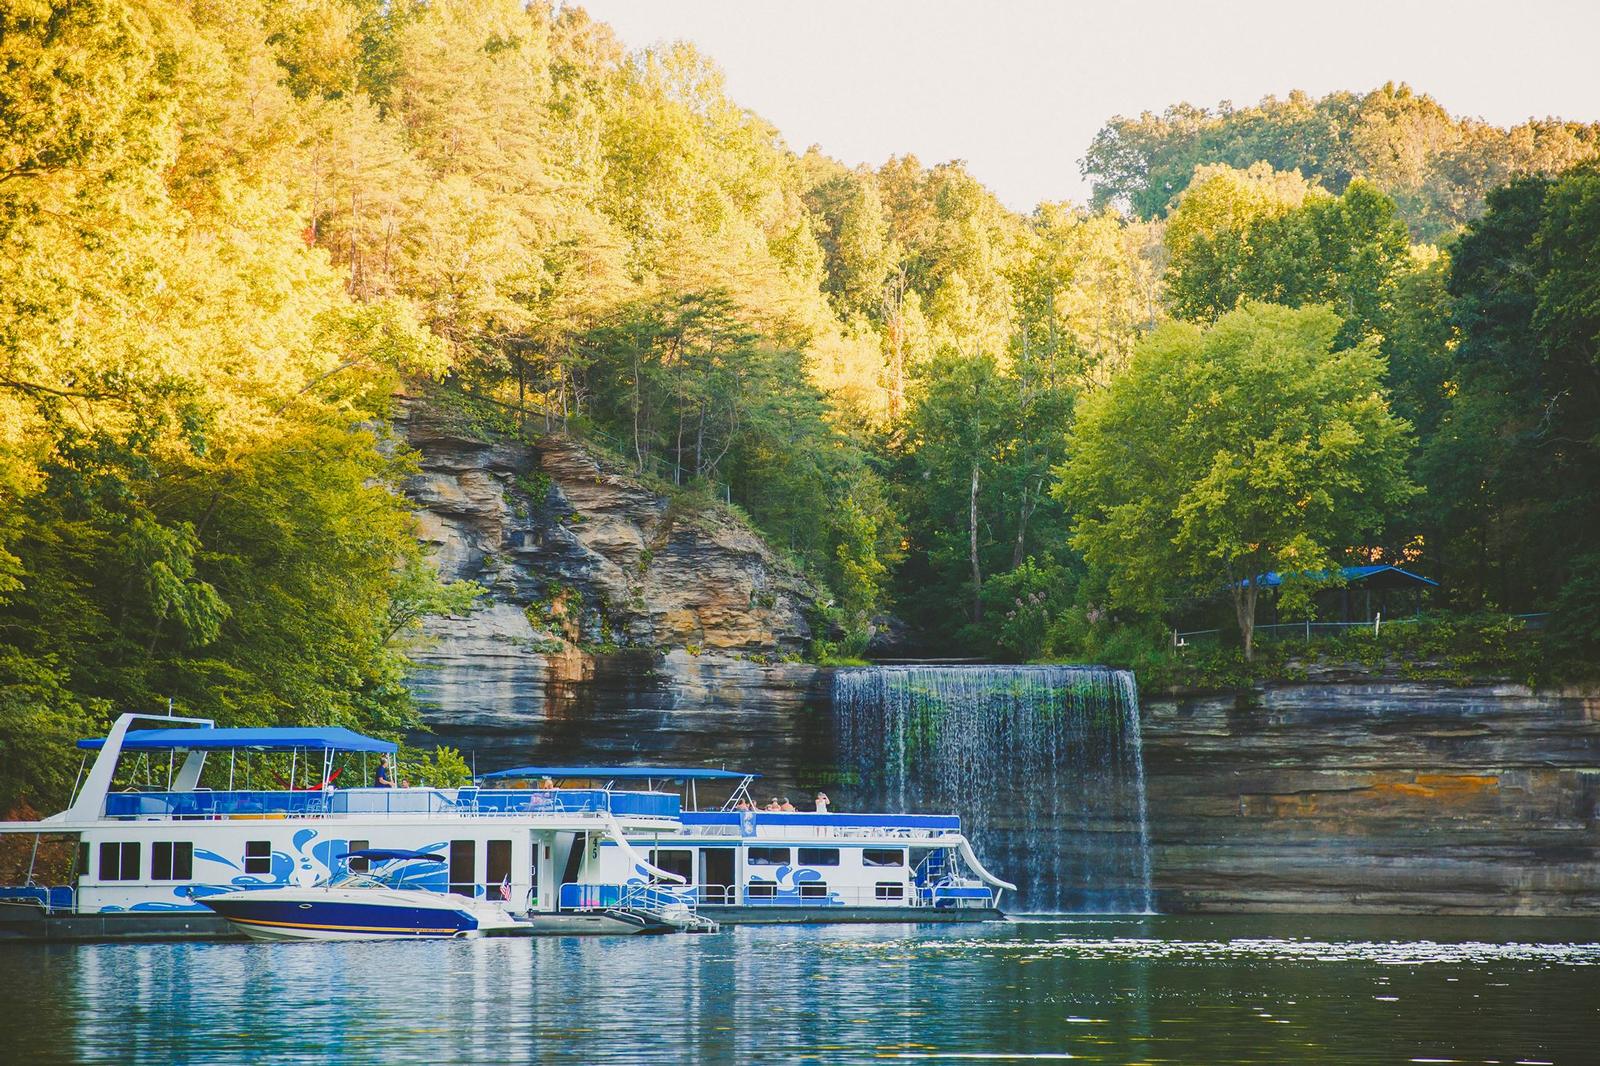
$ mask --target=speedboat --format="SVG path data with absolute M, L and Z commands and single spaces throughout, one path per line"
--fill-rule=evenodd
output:
M 380 849 L 358 849 L 344 855 L 345 870 L 324 883 L 308 887 L 285 887 L 231 892 L 200 898 L 201 902 L 251 938 L 263 940 L 350 940 L 440 938 L 511 935 L 528 930 L 527 926 L 494 902 L 405 885 L 435 864 L 448 864 L 448 857 L 437 853 Z

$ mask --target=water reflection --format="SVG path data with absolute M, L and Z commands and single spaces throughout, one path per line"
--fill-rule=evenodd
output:
M 1542 922 L 1253 918 L 1168 918 L 1024 922 L 978 928 L 850 927 L 745 929 L 704 937 L 302 945 L 179 944 L 5 947 L 0 953 L 8 1009 L 0 1015 L 0 1056 L 10 1060 L 159 1063 L 220 1060 L 370 1062 L 708 1062 L 1064 1058 L 1093 1062 L 1593 1062 L 1600 1007 L 1600 927 Z

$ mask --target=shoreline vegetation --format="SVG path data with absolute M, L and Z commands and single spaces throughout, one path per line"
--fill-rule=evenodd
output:
M 1544 119 L 1505 129 L 1457 115 L 1405 84 L 1108 119 L 1081 161 L 1094 198 L 1011 212 L 960 164 L 898 156 L 860 168 L 786 145 L 775 128 L 728 97 L 715 64 L 684 43 L 633 53 L 577 6 L 502 0 L 329 0 L 216 8 L 179 0 L 38 0 L 0 12 L 0 732 L 0 808 L 55 805 L 72 784 L 62 753 L 118 711 L 167 708 L 238 725 L 332 723 L 397 737 L 421 725 L 406 685 L 408 637 L 427 614 L 469 612 L 483 590 L 437 579 L 398 489 L 417 462 L 387 429 L 397 386 L 448 383 L 580 429 L 616 463 L 681 501 L 747 522 L 823 591 L 816 662 L 861 662 L 884 631 L 913 633 L 920 653 L 1144 664 L 1152 676 L 1249 677 L 1295 669 L 1284 646 L 1254 637 L 1266 596 L 1280 619 L 1311 618 L 1327 575 L 1353 564 L 1394 563 L 1439 581 L 1426 624 L 1342 652 L 1549 680 L 1593 673 L 1600 649 L 1600 125 Z M 1172 627 L 1235 629 L 1241 648 L 1162 658 Z M 1496 617 L 1548 613 L 1537 638 L 1506 632 Z
M 1331 675 L 1352 681 L 1364 678 L 1438 683 L 1453 686 L 1501 683 L 1520 684 L 1537 691 L 1594 681 L 1592 672 L 1567 669 L 1568 664 L 1550 656 L 1542 633 L 1528 628 L 1525 619 L 1492 613 L 1431 612 L 1416 618 L 1384 623 L 1378 631 L 1367 625 L 1340 636 L 1278 639 L 1260 645 L 1251 661 L 1245 659 L 1239 646 L 1173 647 L 1171 634 L 1146 633 L 1144 643 L 1120 631 L 1089 662 L 1134 671 L 1142 695 L 1244 690 L 1263 683 L 1291 684 Z M 1045 659 L 1040 662 L 1068 664 L 1079 660 Z

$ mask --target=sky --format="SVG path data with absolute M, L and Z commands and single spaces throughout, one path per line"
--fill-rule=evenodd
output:
M 1077 162 L 1108 117 L 1163 109 L 1174 102 L 1247 104 L 1300 87 L 1317 96 L 1336 89 L 1366 91 L 1393 79 L 1431 95 L 1451 111 L 1506 125 L 1548 116 L 1600 121 L 1600 0 L 1384 0 L 1347 0 L 1339 4 L 1205 0 L 1077 3 L 1038 0 L 580 0 L 593 17 L 609 23 L 631 49 L 678 39 L 690 41 L 724 68 L 730 97 L 774 124 L 797 153 L 812 144 L 848 164 L 879 164 L 891 155 L 916 154 L 925 165 L 959 158 L 1012 208 L 1025 211 L 1041 200 L 1088 198 Z

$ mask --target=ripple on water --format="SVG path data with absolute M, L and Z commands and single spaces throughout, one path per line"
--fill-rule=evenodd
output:
M 1530 962 L 1569 966 L 1600 966 L 1600 943 L 1578 943 L 1391 941 L 1337 941 L 1285 938 L 1241 938 L 1210 940 L 1080 936 L 1045 939 L 1000 940 L 989 938 L 940 939 L 918 942 L 892 941 L 843 944 L 834 946 L 854 950 L 886 949 L 958 954 L 976 952 L 1030 959 L 1054 958 L 1180 960 L 1239 959 L 1335 963 L 1368 963 L 1392 965 L 1525 963 Z

